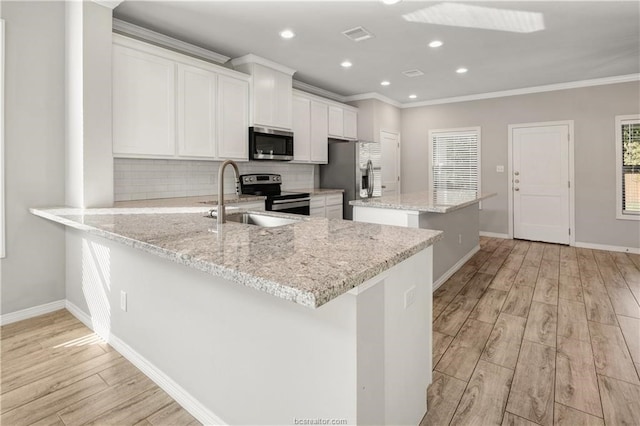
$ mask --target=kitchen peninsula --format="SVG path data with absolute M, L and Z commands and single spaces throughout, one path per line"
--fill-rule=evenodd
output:
M 294 216 L 291 224 L 270 228 L 229 221 L 218 229 L 206 206 L 181 208 L 31 209 L 32 213 L 67 227 L 67 307 L 149 375 L 202 422 L 210 424 L 291 424 L 297 419 L 344 419 L 350 424 L 417 424 L 426 411 L 426 389 L 431 380 L 431 282 L 424 279 L 432 267 L 432 245 L 441 238 L 439 231 L 400 229 L 388 226 L 322 218 Z M 259 214 L 292 219 L 293 215 Z
M 481 200 L 494 196 L 495 193 L 477 195 L 473 193 L 460 191 L 425 191 L 349 201 L 353 208 L 353 221 L 438 230 L 443 231 L 443 239 L 435 246 L 433 258 L 433 276 L 434 290 L 450 276 L 479 249 L 479 204 Z

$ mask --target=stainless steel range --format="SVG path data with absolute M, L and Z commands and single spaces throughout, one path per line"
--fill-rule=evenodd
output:
M 242 194 L 251 195 L 261 195 L 266 196 L 265 206 L 265 210 L 305 215 L 310 215 L 310 193 L 288 192 L 281 191 L 282 177 L 278 174 L 248 174 L 240 176 L 240 188 Z

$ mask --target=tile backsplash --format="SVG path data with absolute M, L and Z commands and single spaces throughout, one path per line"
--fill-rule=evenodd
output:
M 181 160 L 130 159 L 116 158 L 114 162 L 114 193 L 115 201 L 121 201 L 208 195 L 216 194 L 218 169 L 222 162 Z M 311 188 L 317 185 L 318 167 L 313 165 L 288 163 L 284 162 L 237 162 L 241 174 L 254 173 L 277 173 L 282 175 L 282 189 Z M 225 194 L 234 192 L 233 172 L 231 167 L 227 167 L 225 171 Z

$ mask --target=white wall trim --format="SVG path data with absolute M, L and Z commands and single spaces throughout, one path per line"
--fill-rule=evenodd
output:
M 132 37 L 157 45 L 190 55 L 207 59 L 222 64 L 226 63 L 230 58 L 226 56 L 176 39 L 136 25 L 114 18 L 112 27 L 114 32 Z
M 112 10 L 116 8 L 119 4 L 120 4 L 125 0 L 92 0 L 93 2 L 97 4 L 108 8 Z
M 629 247 L 609 245 L 600 244 L 583 242 L 575 242 L 574 246 L 579 248 L 583 248 L 609 251 L 631 253 L 636 254 L 640 254 L 640 247 Z
M 4 20 L 0 18 L 0 259 L 6 256 L 5 249 L 5 235 L 6 231 L 5 222 L 5 183 L 4 132 L 4 91 L 5 45 L 5 27 Z
M 569 138 L 568 150 L 569 162 L 569 171 L 568 169 L 570 183 L 569 192 L 569 227 L 571 231 L 569 242 L 570 246 L 575 246 L 575 238 L 576 234 L 575 225 L 575 156 L 574 149 L 575 145 L 574 140 L 574 120 L 561 120 L 563 121 L 521 123 L 508 125 L 508 174 L 507 178 L 508 184 L 508 238 L 514 238 L 513 186 L 513 179 L 511 179 L 513 171 L 513 130 L 517 128 L 550 126 L 563 125 L 568 126 Z
M 254 54 L 248 54 L 231 60 L 231 64 L 235 67 L 246 64 L 259 64 L 276 70 L 284 73 L 291 76 L 296 72 L 296 70 L 277 63 L 265 58 L 258 56 Z
M 347 102 L 345 97 L 336 93 L 314 86 L 310 84 L 293 79 L 293 88 L 315 95 L 319 96 L 323 98 L 327 98 L 341 103 Z
M 403 108 L 405 104 L 403 104 L 376 92 L 370 92 L 368 93 L 348 96 L 344 97 L 344 102 L 349 102 L 363 100 L 375 99 L 389 104 L 399 108 Z
M 65 308 L 65 299 L 56 301 L 29 308 L 13 312 L 6 314 L 0 315 L 0 324 L 2 326 L 46 314 Z
M 586 80 L 547 85 L 509 90 L 484 93 L 464 96 L 436 99 L 433 100 L 401 104 L 401 108 L 410 108 L 462 102 L 521 95 L 554 91 L 596 86 L 603 85 L 640 81 L 640 74 L 625 75 Z M 354 97 L 366 96 L 371 94 L 364 95 L 355 95 Z
M 125 358 L 140 370 L 200 422 L 206 425 L 225 425 L 226 423 L 213 413 L 174 381 L 162 371 L 137 352 L 127 344 L 116 336 L 111 333 L 107 336 L 100 336 Z M 92 322 L 91 317 L 85 313 L 78 307 L 71 302 L 67 300 L 65 306 L 69 312 L 89 328 L 95 331 Z
M 479 234 L 480 236 L 494 238 L 507 239 L 511 239 L 513 238 L 509 236 L 509 234 L 480 231 Z
M 476 253 L 480 250 L 480 245 L 477 245 L 441 276 L 438 280 L 434 281 L 433 286 L 433 291 L 437 290 L 441 285 L 445 282 L 456 272 Z

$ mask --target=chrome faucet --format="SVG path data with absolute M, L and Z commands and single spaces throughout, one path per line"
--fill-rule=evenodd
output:
M 217 219 L 217 224 L 218 226 L 226 222 L 226 216 L 224 202 L 224 173 L 225 167 L 229 164 L 233 166 L 235 178 L 236 186 L 236 194 L 238 193 L 239 183 L 239 179 L 240 173 L 237 164 L 232 160 L 226 160 L 220 165 L 218 173 L 218 196 Z

